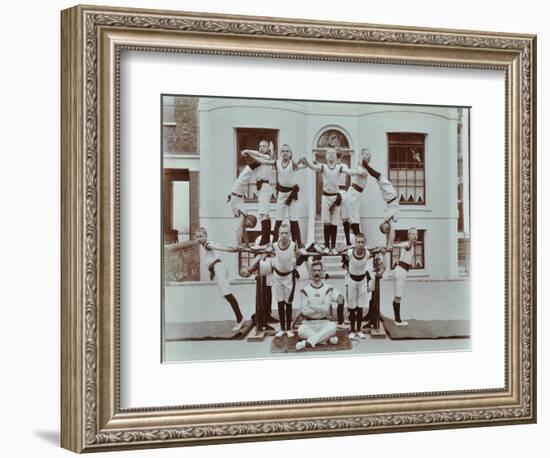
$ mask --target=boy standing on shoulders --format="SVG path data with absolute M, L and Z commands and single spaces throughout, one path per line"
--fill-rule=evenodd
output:
M 339 189 L 340 179 L 343 174 L 354 176 L 359 174 L 359 172 L 351 170 L 344 164 L 337 164 L 337 153 L 335 149 L 329 148 L 326 152 L 326 164 L 321 164 L 316 162 L 310 163 L 305 157 L 304 160 L 307 166 L 313 170 L 321 173 L 322 179 L 321 219 L 324 226 L 324 240 L 325 246 L 324 250 L 325 254 L 335 254 L 335 250 L 337 234 L 337 227 L 340 217 L 340 209 L 338 208 L 342 202 L 342 198 Z
M 261 162 L 258 159 L 269 161 L 274 158 L 274 147 L 273 143 L 266 140 L 261 140 L 259 144 L 259 151 L 249 150 L 244 150 L 243 153 L 252 159 L 256 164 L 255 175 L 256 173 L 256 185 L 257 189 L 259 214 L 261 222 L 261 245 L 265 245 L 269 244 L 270 233 L 271 229 L 270 214 L 270 206 L 273 193 L 273 188 L 271 184 L 272 166 L 269 164 Z
M 274 241 L 278 241 L 279 229 L 287 213 L 289 219 L 292 238 L 301 249 L 302 246 L 298 210 L 298 199 L 299 187 L 297 183 L 297 179 L 296 172 L 306 167 L 302 160 L 296 161 L 292 160 L 293 154 L 289 144 L 283 144 L 281 147 L 281 158 L 276 161 L 272 159 L 268 160 L 257 156 L 251 153 L 251 156 L 261 164 L 276 166 L 277 182 L 277 199 L 275 215 L 275 224 L 273 232 L 274 236 Z
M 363 148 L 361 151 L 360 161 L 355 170 L 357 174 L 352 176 L 350 188 L 346 192 L 342 205 L 346 208 L 349 222 L 347 224 L 351 224 L 351 230 L 355 237 L 361 232 L 360 225 L 360 212 L 361 196 L 367 181 L 368 173 L 365 167 L 370 162 L 371 154 L 367 148 Z M 346 241 L 349 246 L 349 227 L 346 226 L 344 221 L 344 229 L 346 233 Z

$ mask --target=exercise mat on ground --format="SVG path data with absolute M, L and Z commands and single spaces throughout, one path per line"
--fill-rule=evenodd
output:
M 231 330 L 235 325 L 235 321 L 229 320 L 224 321 L 212 321 L 181 323 L 166 323 L 166 341 L 189 341 L 212 340 L 242 340 L 250 331 L 254 325 L 252 321 L 246 319 L 238 331 Z
M 394 320 L 388 317 L 382 316 L 383 323 L 387 333 L 390 338 L 395 340 L 404 339 L 436 339 L 459 338 L 466 338 L 470 337 L 470 320 L 425 320 L 407 319 L 408 326 L 397 326 Z

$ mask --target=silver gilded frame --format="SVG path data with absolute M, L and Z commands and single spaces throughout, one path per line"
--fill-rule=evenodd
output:
M 267 440 L 536 422 L 536 246 L 535 142 L 536 130 L 536 36 L 527 35 L 327 22 L 290 19 L 79 6 L 62 11 L 62 351 L 62 446 L 75 452 L 260 440 Z M 295 400 L 200 406 L 176 406 L 141 409 L 120 409 L 118 334 L 119 318 L 118 281 L 120 271 L 118 250 L 119 204 L 119 53 L 128 49 L 149 52 L 174 52 L 279 58 L 504 70 L 506 75 L 506 191 L 505 254 L 506 298 L 505 387 L 500 389 Z

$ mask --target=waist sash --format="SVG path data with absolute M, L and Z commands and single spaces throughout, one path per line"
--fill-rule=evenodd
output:
M 256 187 L 258 191 L 260 191 L 264 183 L 269 183 L 269 180 L 257 180 L 256 183 Z
M 411 265 L 405 262 L 399 260 L 398 265 L 404 269 L 408 272 L 411 267 Z
M 284 202 L 287 206 L 291 204 L 293 200 L 298 200 L 299 185 L 294 185 L 293 187 L 289 187 L 281 185 L 278 182 L 276 188 L 278 192 L 281 192 L 285 193 L 289 192 L 290 194 Z
M 354 183 L 351 184 L 352 188 L 353 188 L 360 193 L 362 193 L 362 192 L 364 188 L 362 188 L 358 185 Z

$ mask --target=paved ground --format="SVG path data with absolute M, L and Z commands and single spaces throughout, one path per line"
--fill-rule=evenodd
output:
M 165 356 L 166 362 L 206 360 L 286 358 L 293 357 L 317 357 L 358 355 L 356 354 L 450 351 L 468 351 L 470 347 L 470 339 L 407 340 L 403 341 L 392 340 L 387 337 L 383 339 L 373 339 L 369 337 L 365 340 L 354 342 L 352 349 L 343 351 L 294 354 L 278 354 L 270 352 L 271 338 L 267 338 L 263 342 L 227 341 L 166 342 Z M 424 320 L 441 320 L 470 319 L 470 292 L 468 279 L 458 281 L 408 281 L 403 299 L 402 316 L 405 320 L 409 317 Z M 196 294 L 197 288 L 186 290 L 183 285 L 184 290 L 178 289 L 176 295 L 167 293 L 167 321 L 181 321 L 181 317 L 185 315 L 185 321 L 200 321 L 205 315 L 204 301 L 200 307 L 178 307 L 170 303 L 181 297 L 182 293 Z M 250 316 L 253 308 L 252 300 L 253 285 L 240 285 L 236 290 L 236 296 L 240 299 L 244 316 Z M 381 287 L 381 313 L 392 317 L 393 282 L 383 281 Z M 213 297 L 216 310 L 224 310 L 224 316 L 215 319 L 227 319 L 229 307 Z M 343 280 L 333 280 L 333 284 L 343 290 Z M 209 290 L 215 296 L 215 290 Z

